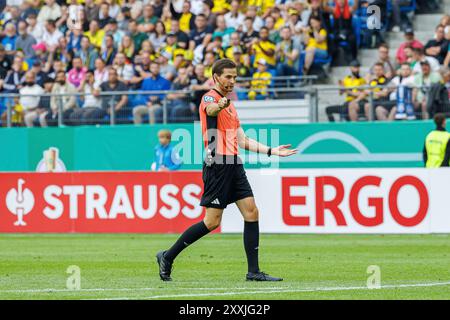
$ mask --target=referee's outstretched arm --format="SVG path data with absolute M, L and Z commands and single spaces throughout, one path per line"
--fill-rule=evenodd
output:
M 241 148 L 254 152 L 267 154 L 269 155 L 275 155 L 283 157 L 289 156 L 297 153 L 298 149 L 288 149 L 292 146 L 290 144 L 282 145 L 272 148 L 246 136 L 241 126 L 240 128 L 239 126 L 237 134 L 238 138 L 238 143 Z M 270 149 L 270 154 L 269 152 Z

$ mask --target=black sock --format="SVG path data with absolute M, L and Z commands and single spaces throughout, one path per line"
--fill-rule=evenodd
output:
M 247 257 L 248 265 L 248 272 L 259 272 L 258 254 L 259 244 L 259 225 L 258 221 L 253 222 L 249 222 L 245 221 L 244 224 L 244 234 L 243 232 L 244 245 Z
M 165 254 L 164 256 L 167 260 L 172 261 L 176 258 L 178 254 L 188 246 L 196 241 L 210 232 L 210 231 L 206 226 L 203 221 L 193 225 L 186 230 L 185 231 Z

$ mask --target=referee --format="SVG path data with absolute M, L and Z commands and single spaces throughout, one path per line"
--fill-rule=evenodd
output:
M 434 117 L 434 121 L 436 125 L 436 129 L 430 132 L 426 137 L 424 146 L 423 151 L 423 156 L 425 167 L 429 168 L 448 167 L 450 160 L 450 133 L 447 132 L 445 128 L 446 126 L 446 119 L 444 113 L 437 113 Z
M 236 203 L 244 219 L 244 230 L 243 237 L 248 266 L 247 281 L 282 281 L 282 278 L 272 277 L 260 270 L 258 259 L 259 237 L 258 210 L 255 203 L 252 190 L 243 167 L 242 161 L 238 155 L 238 146 L 247 150 L 269 155 L 288 156 L 296 153 L 297 149 L 289 149 L 290 145 L 282 145 L 272 148 L 247 137 L 240 125 L 239 119 L 234 105 L 226 96 L 233 91 L 237 76 L 236 64 L 231 59 L 220 59 L 213 65 L 212 74 L 215 85 L 213 89 L 203 95 L 199 109 L 202 132 L 206 153 L 203 169 L 204 192 L 202 196 L 200 205 L 206 207 L 206 215 L 202 221 L 189 227 L 168 250 L 158 252 L 156 256 L 159 267 L 159 274 L 162 281 L 170 281 L 173 262 L 180 252 L 199 239 L 215 229 L 220 225 L 224 209 L 231 203 Z

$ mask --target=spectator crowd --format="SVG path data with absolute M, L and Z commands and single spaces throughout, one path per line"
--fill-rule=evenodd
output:
M 11 120 L 14 125 L 39 126 L 52 126 L 61 121 L 68 125 L 107 123 L 112 116 L 117 123 L 133 123 L 188 122 L 198 119 L 198 108 L 202 95 L 213 86 L 212 65 L 218 59 L 227 57 L 236 61 L 239 76 L 245 80 L 238 85 L 248 90 L 237 93 L 233 99 L 269 99 L 274 76 L 307 75 L 315 73 L 317 66 L 337 60 L 341 52 L 352 59 L 352 78 L 344 79 L 343 85 L 380 83 L 383 76 L 385 85 L 399 83 L 426 84 L 443 81 L 446 75 L 436 73 L 438 68 L 449 63 L 450 57 L 448 53 L 450 19 L 446 15 L 436 29 L 436 35 L 425 46 L 414 39 L 408 20 L 400 9 L 408 5 L 408 1 L 390 0 L 181 0 L 6 0 L 6 6 L 0 14 L 0 94 L 20 93 L 18 98 L 0 97 L 1 124 L 6 125 L 8 105 L 12 110 Z M 371 68 L 370 76 L 364 77 L 358 73 L 358 47 L 372 45 L 369 41 L 361 42 L 360 32 L 363 28 L 380 51 L 390 49 L 382 45 L 382 32 L 369 32 L 359 16 L 372 3 L 386 8 L 385 26 L 395 32 L 404 29 L 407 42 L 397 53 L 397 61 L 381 60 Z M 347 94 L 346 113 L 343 106 L 333 106 L 332 110 L 354 121 L 367 109 L 368 91 L 342 90 Z M 376 115 L 380 119 L 390 119 L 398 113 L 386 97 L 397 94 L 390 87 L 375 92 L 380 101 Z M 412 94 L 419 109 L 426 111 L 428 94 L 416 90 Z M 140 91 L 161 91 L 175 90 L 171 93 L 139 94 Z M 434 1 L 418 1 L 419 5 L 428 5 Z M 440 90 L 436 90 L 436 99 L 442 99 Z M 430 70 L 427 74 L 424 61 L 428 61 Z

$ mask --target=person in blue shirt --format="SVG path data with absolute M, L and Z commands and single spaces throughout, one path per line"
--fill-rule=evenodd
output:
M 182 166 L 182 161 L 177 150 L 176 151 L 171 143 L 171 131 L 162 129 L 158 133 L 159 144 L 155 148 L 155 160 L 151 166 L 152 171 L 170 171 L 177 170 Z
M 150 94 L 144 96 L 146 103 L 146 105 L 137 106 L 133 108 L 133 119 L 135 124 L 142 124 L 142 117 L 148 114 L 149 118 L 149 123 L 154 125 L 155 121 L 155 115 L 154 113 L 156 109 L 161 108 L 162 103 L 165 98 L 165 94 Z M 166 79 L 160 75 L 160 68 L 158 63 L 152 61 L 150 68 L 151 77 L 146 78 L 142 83 L 140 90 L 143 91 L 159 91 L 170 90 L 171 86 L 171 82 Z

